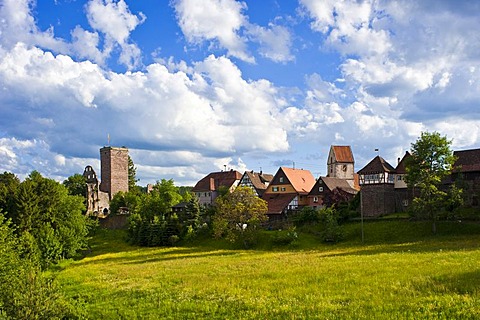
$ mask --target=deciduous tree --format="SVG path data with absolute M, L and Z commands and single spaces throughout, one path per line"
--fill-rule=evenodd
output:
M 436 223 L 438 216 L 438 212 L 444 207 L 447 193 L 439 188 L 443 179 L 450 174 L 455 158 L 451 149 L 451 140 L 448 140 L 446 136 L 442 136 L 437 132 L 422 132 L 421 136 L 411 146 L 411 157 L 407 158 L 406 167 L 406 180 L 409 187 L 419 190 L 419 196 L 414 199 L 414 209 L 417 214 L 428 216 L 432 221 L 432 232 L 436 234 Z
M 259 230 L 261 223 L 267 220 L 266 214 L 268 210 L 266 202 L 255 195 L 253 191 L 248 187 L 237 187 L 234 191 L 216 199 L 216 211 L 213 223 L 214 233 L 216 237 L 226 236 L 227 239 L 233 242 L 238 240 L 242 242 L 245 247 L 249 246 Z

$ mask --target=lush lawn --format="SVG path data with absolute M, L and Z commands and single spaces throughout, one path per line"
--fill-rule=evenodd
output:
M 480 319 L 480 224 L 448 223 L 439 224 L 439 236 L 430 236 L 430 224 L 402 221 L 365 223 L 365 244 L 360 241 L 360 223 L 345 225 L 346 237 L 344 242 L 333 245 L 322 244 L 312 235 L 300 234 L 300 240 L 296 247 L 268 250 L 265 244 L 262 250 L 240 250 L 228 249 L 228 244 L 205 241 L 198 245 L 172 248 L 142 248 L 125 245 L 120 232 L 102 231 L 95 236 L 92 251 L 83 259 L 65 264 L 58 274 L 58 279 L 68 295 L 83 301 L 92 319 L 363 319 Z

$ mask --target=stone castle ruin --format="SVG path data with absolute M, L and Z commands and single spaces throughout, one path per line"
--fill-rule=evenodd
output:
M 83 175 L 86 181 L 87 187 L 87 214 L 97 216 L 101 218 L 107 217 L 109 213 L 109 202 L 115 194 L 121 191 L 128 192 L 128 149 L 124 147 L 112 147 L 108 146 L 100 149 L 100 158 L 101 180 L 99 180 L 92 166 L 87 166 L 84 171 Z

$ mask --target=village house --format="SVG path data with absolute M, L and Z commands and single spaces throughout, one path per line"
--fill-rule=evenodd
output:
M 239 186 L 245 186 L 251 188 L 254 192 L 256 196 L 261 197 L 267 188 L 269 184 L 273 178 L 273 174 L 266 174 L 261 171 L 260 172 L 256 172 L 252 171 L 246 171 L 243 175 L 239 182 Z
M 319 177 L 308 195 L 309 202 L 309 206 L 313 208 L 318 208 L 329 207 L 335 204 L 342 202 L 347 202 L 352 200 L 359 190 L 351 187 L 347 180 L 338 178 L 326 177 Z
M 464 189 L 465 203 L 467 205 L 477 207 L 480 203 L 479 199 L 480 195 L 480 149 L 473 149 L 469 150 L 453 151 L 456 158 L 453 168 L 451 178 L 451 183 L 456 182 Z
M 267 214 L 271 220 L 282 219 L 290 211 L 297 210 L 308 205 L 308 195 L 316 181 L 311 173 L 311 172 L 307 170 L 283 167 L 280 167 L 261 198 L 268 202 L 268 210 Z
M 196 183 L 192 190 L 198 199 L 200 205 L 204 206 L 213 205 L 215 200 L 220 194 L 220 192 L 223 188 L 231 192 L 235 189 L 239 183 L 242 177 L 241 173 L 233 169 L 229 171 L 213 172 L 209 174 Z

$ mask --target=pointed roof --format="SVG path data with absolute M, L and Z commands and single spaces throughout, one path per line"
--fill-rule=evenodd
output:
M 292 193 L 281 193 L 279 194 L 264 194 L 262 198 L 263 200 L 267 201 L 267 203 L 268 209 L 267 214 L 281 214 L 284 210 L 291 202 L 297 195 Z
M 312 174 L 309 170 L 298 169 L 282 167 L 278 170 L 282 170 L 292 186 L 299 193 L 306 193 L 310 192 L 316 181 Z
M 252 171 L 246 171 L 242 177 L 241 180 L 243 180 L 245 176 L 247 176 L 257 191 L 257 193 L 261 194 L 268 186 L 268 185 L 272 180 L 274 175 L 270 174 L 266 174 L 262 172 L 256 172 Z
M 337 162 L 346 163 L 354 163 L 354 160 L 352 151 L 350 146 L 331 146 L 331 150 L 334 154 Z
M 310 195 L 316 195 L 320 194 L 318 187 L 323 186 L 327 186 L 328 190 L 332 191 L 337 188 L 351 194 L 356 194 L 358 191 L 350 185 L 346 179 L 337 178 L 331 177 L 319 177 L 316 183 L 309 194 Z
M 480 149 L 472 149 L 470 150 L 454 151 L 454 154 L 457 158 L 453 166 L 455 172 L 465 172 L 480 171 Z
M 405 154 L 403 157 L 400 161 L 395 169 L 395 172 L 398 174 L 405 174 L 406 172 L 406 166 L 405 168 L 406 163 L 406 159 L 408 159 L 411 155 L 407 150 Z
M 381 157 L 377 156 L 369 162 L 365 167 L 358 171 L 358 174 L 364 175 L 365 174 L 373 174 L 386 172 L 393 173 L 395 172 L 395 169 L 385 160 Z
M 237 181 L 241 179 L 242 175 L 241 173 L 235 170 L 231 170 L 229 171 L 214 172 L 209 174 L 205 177 L 198 181 L 196 185 L 193 187 L 192 192 L 197 192 L 214 191 L 218 190 L 219 187 L 224 186 L 229 188 Z

